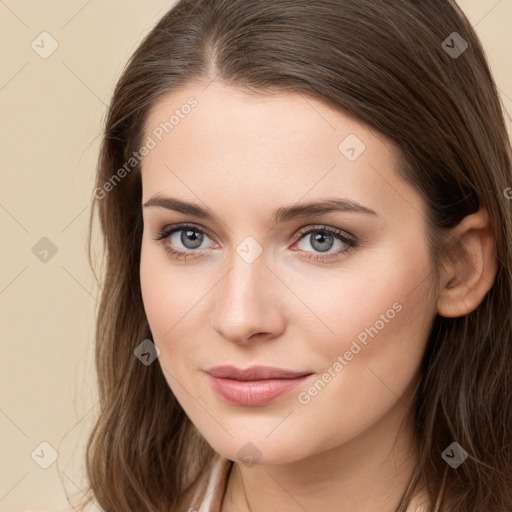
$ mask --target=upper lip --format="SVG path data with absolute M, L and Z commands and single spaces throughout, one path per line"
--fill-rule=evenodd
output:
M 222 366 L 218 366 L 205 370 L 208 374 L 215 377 L 247 381 L 254 380 L 277 379 L 287 379 L 296 378 L 312 374 L 312 372 L 306 371 L 297 371 L 273 367 L 263 366 L 253 366 L 243 369 L 228 365 L 224 365 Z

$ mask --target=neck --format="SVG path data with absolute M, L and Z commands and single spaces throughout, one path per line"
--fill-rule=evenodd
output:
M 302 510 L 310 512 L 323 512 L 328 509 L 340 512 L 396 512 L 409 483 L 418 460 L 415 434 L 409 408 L 401 399 L 391 410 L 375 424 L 355 438 L 339 446 L 291 463 L 266 465 L 257 464 L 250 467 L 238 463 L 234 463 L 228 482 L 222 512 L 296 512 Z M 417 498 L 413 503 L 419 503 Z

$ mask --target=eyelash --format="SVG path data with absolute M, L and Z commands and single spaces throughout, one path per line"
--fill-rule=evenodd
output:
M 306 258 L 316 261 L 323 262 L 329 261 L 347 253 L 357 246 L 357 240 L 344 234 L 343 231 L 323 225 L 318 225 L 306 229 L 300 230 L 298 234 L 299 235 L 298 242 L 310 234 L 315 232 L 326 233 L 332 236 L 338 240 L 348 245 L 347 249 L 342 249 L 332 253 L 316 253 L 315 256 L 306 256 Z M 201 251 L 199 250 L 193 250 L 185 251 L 173 248 L 166 243 L 167 239 L 176 232 L 183 231 L 187 229 L 191 229 L 200 234 L 204 234 L 213 239 L 211 231 L 189 224 L 179 224 L 164 227 L 158 232 L 158 236 L 154 240 L 162 244 L 166 252 L 176 259 L 181 259 L 186 260 L 189 256 Z M 302 251 L 308 253 L 310 251 Z

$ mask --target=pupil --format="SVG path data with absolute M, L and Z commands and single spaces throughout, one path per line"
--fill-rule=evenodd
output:
M 332 247 L 332 238 L 333 239 L 332 235 L 319 233 L 314 236 L 312 244 L 313 248 L 314 247 L 321 252 L 324 252 L 328 250 Z M 326 248 L 323 244 L 327 239 L 330 243 Z M 315 243 L 318 243 L 316 242 L 320 242 L 320 247 L 315 247 Z
M 199 247 L 201 244 L 203 235 L 189 229 L 182 232 L 181 240 L 184 245 L 189 248 L 193 249 Z M 192 246 L 186 245 L 191 243 Z

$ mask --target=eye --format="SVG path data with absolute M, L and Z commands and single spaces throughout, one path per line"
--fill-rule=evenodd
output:
M 197 251 L 203 243 L 205 238 L 209 238 L 208 231 L 190 224 L 180 224 L 166 227 L 159 231 L 158 236 L 154 239 L 162 243 L 167 252 L 178 259 L 185 259 L 191 255 L 194 256 L 194 251 Z M 182 248 L 180 248 L 180 243 Z
M 352 236 L 338 229 L 320 225 L 301 230 L 299 240 L 293 245 L 299 245 L 300 251 L 309 255 L 304 258 L 322 262 L 338 258 L 357 246 L 357 240 Z M 162 243 L 166 252 L 176 259 L 183 259 L 201 257 L 200 248 L 205 240 L 211 238 L 208 230 L 189 224 L 180 224 L 165 227 L 160 230 L 155 240 Z M 336 245 L 341 246 L 338 250 L 330 251 Z M 309 252 L 305 246 L 309 245 L 314 248 Z
M 340 230 L 326 226 L 316 226 L 300 232 L 300 238 L 297 244 L 301 250 L 312 255 L 305 257 L 317 261 L 326 261 L 330 259 L 337 258 L 348 252 L 357 245 L 357 240 L 353 237 Z M 328 252 L 336 245 L 341 248 L 332 252 Z M 308 245 L 313 247 L 314 251 L 309 251 L 304 247 Z

